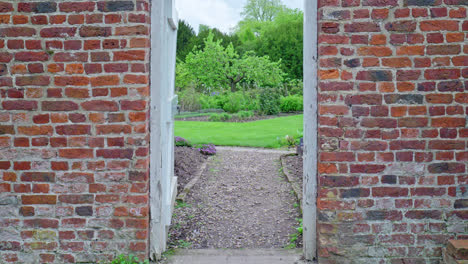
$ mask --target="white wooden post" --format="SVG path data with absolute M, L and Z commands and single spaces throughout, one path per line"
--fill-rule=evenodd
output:
M 304 173 L 303 188 L 303 223 L 304 255 L 307 260 L 313 260 L 317 259 L 317 238 L 316 221 L 317 216 L 316 212 L 317 198 L 317 161 L 318 151 L 317 144 L 318 140 L 317 129 L 317 77 L 318 44 L 317 17 L 318 7 L 317 0 L 305 0 L 304 27 L 304 156 L 304 162 L 303 169 Z
M 174 0 L 159 0 L 151 2 L 151 79 L 150 127 L 151 131 L 150 140 L 150 258 L 154 260 L 159 259 L 166 248 L 167 240 L 167 233 L 171 220 L 173 202 L 176 195 L 176 180 L 173 174 L 174 159 L 173 154 L 174 147 L 173 116 L 173 103 L 177 100 L 174 96 L 176 46 L 178 21 L 175 9 Z

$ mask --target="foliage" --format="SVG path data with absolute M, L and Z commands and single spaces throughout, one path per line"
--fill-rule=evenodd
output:
M 226 113 L 222 113 L 218 114 L 211 114 L 209 118 L 209 121 L 214 122 L 222 122 L 230 120 L 232 117 L 232 116 Z
M 280 100 L 280 108 L 281 112 L 287 113 L 290 112 L 294 112 L 303 111 L 303 96 L 297 95 L 291 95 L 293 96 L 282 97 Z
M 183 88 L 190 87 L 194 87 L 196 84 L 196 78 L 189 69 L 183 61 L 178 60 L 176 64 L 176 74 L 175 85 L 176 91 L 181 91 L 185 89 Z
M 226 49 L 228 45 L 232 43 L 232 44 L 236 49 L 241 43 L 239 37 L 235 34 L 227 34 L 220 31 L 219 29 L 215 28 L 210 28 L 209 26 L 205 25 L 200 25 L 198 35 L 192 40 L 194 44 L 194 47 L 198 50 L 203 50 L 205 47 L 205 41 L 203 41 L 207 38 L 210 33 L 214 35 L 213 36 L 214 41 L 220 41 L 222 46 Z
M 290 79 L 303 79 L 303 12 L 299 10 L 285 9 L 283 11 L 279 12 L 274 21 L 263 24 L 259 33 L 255 48 L 257 55 L 262 56 L 269 56 L 273 61 L 282 60 L 282 69 Z
M 215 145 L 211 144 L 204 144 L 198 147 L 198 151 L 202 154 L 211 156 L 216 154 L 216 149 Z
M 177 56 L 177 59 L 181 60 L 185 60 L 185 58 L 190 51 L 192 51 L 195 44 L 194 40 L 197 36 L 194 29 L 185 21 L 183 20 L 179 20 L 178 26 L 177 37 L 177 48 L 176 52 Z
M 183 91 L 178 93 L 179 99 L 179 103 L 181 112 L 182 111 L 193 111 L 200 110 L 201 108 L 200 99 L 199 94 L 195 91 L 194 87 L 188 87 Z
M 303 115 L 289 116 L 251 122 L 210 122 L 188 121 L 175 121 L 175 133 L 178 135 L 190 140 L 191 144 L 206 144 L 211 143 L 220 146 L 239 146 L 252 147 L 275 148 L 281 147 L 277 139 L 286 135 L 297 137 L 297 133 L 303 126 Z
M 292 147 L 296 146 L 297 142 L 297 138 L 294 136 L 287 135 L 283 137 L 279 137 L 278 140 L 279 144 L 282 146 L 288 147 Z
M 192 144 L 188 141 L 185 139 L 181 137 L 176 136 L 175 139 L 175 146 L 180 147 L 192 147 Z
M 240 120 L 243 120 L 248 119 L 254 116 L 254 112 L 252 111 L 240 111 L 236 114 L 234 115 L 232 115 L 236 118 Z
M 242 11 L 241 15 L 247 20 L 266 21 L 272 21 L 275 17 L 281 10 L 285 8 L 281 1 L 282 0 L 248 0 Z
M 259 106 L 261 113 L 268 115 L 275 115 L 279 113 L 280 111 L 280 96 L 277 90 L 278 89 L 270 88 L 263 88 L 259 96 Z
M 143 262 L 139 261 L 139 260 L 136 256 L 129 254 L 131 255 L 126 256 L 124 255 L 120 255 L 115 259 L 110 263 L 112 264 L 149 264 L 149 261 L 147 260 Z
M 191 205 L 186 203 L 186 202 L 178 200 L 177 199 L 175 206 L 173 206 L 177 209 L 182 208 L 187 208 L 191 207 Z
M 228 121 L 232 119 L 239 120 L 245 120 L 250 118 L 254 116 L 254 112 L 252 111 L 240 111 L 237 113 L 232 115 L 227 113 L 215 114 L 211 114 L 209 120 L 209 121 L 214 122 L 224 122 Z
M 302 218 L 297 218 L 296 221 L 298 222 L 299 226 L 295 228 L 295 233 L 294 233 L 290 235 L 290 243 L 285 247 L 288 249 L 293 249 L 297 247 L 298 242 L 298 238 L 303 235 L 303 222 Z
M 205 40 L 205 46 L 203 50 L 194 51 L 188 54 L 184 65 L 191 76 L 196 76 L 196 82 L 198 87 L 202 87 L 204 92 L 208 89 L 223 90 L 219 88 L 225 88 L 229 87 L 232 92 L 236 92 L 238 83 L 242 82 L 254 83 L 260 86 L 270 85 L 272 86 L 282 84 L 284 72 L 281 69 L 281 62 L 272 62 L 267 56 L 259 57 L 251 53 L 246 53 L 241 58 L 230 43 L 225 49 L 221 44 L 221 40 L 215 41 L 214 36 L 211 32 Z

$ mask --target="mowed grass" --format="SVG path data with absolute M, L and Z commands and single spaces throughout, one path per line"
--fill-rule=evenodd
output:
M 182 137 L 188 140 L 193 144 L 206 144 L 211 143 L 220 146 L 237 146 L 250 147 L 277 148 L 281 147 L 278 138 L 283 138 L 287 135 L 296 137 L 303 128 L 303 115 L 290 116 L 244 123 L 216 122 L 180 121 L 175 121 L 175 135 Z

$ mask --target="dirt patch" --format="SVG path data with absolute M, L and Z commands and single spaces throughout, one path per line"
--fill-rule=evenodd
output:
M 184 187 L 196 174 L 200 168 L 207 158 L 208 157 L 202 154 L 197 150 L 187 147 L 175 147 L 174 152 L 175 152 L 174 161 L 174 173 L 178 178 L 178 183 L 177 190 L 180 194 Z
M 283 156 L 283 164 L 284 168 L 283 169 L 288 171 L 289 172 L 291 176 L 293 176 L 298 183 L 301 188 L 302 188 L 303 184 L 303 157 L 301 156 L 295 155 L 293 156 Z
M 291 187 L 281 172 L 279 159 L 283 153 L 276 151 L 271 152 L 263 150 L 257 151 L 253 150 L 227 148 L 218 149 L 218 153 L 208 164 L 200 179 L 187 196 L 185 203 L 177 205 L 174 212 L 173 224 L 170 229 L 170 239 L 169 244 L 174 247 L 198 248 L 282 248 L 289 244 L 291 234 L 295 233 L 295 228 L 298 224 L 296 219 L 301 217 L 295 196 L 291 191 Z

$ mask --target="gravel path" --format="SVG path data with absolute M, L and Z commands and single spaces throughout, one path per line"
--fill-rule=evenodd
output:
M 170 233 L 170 242 L 174 247 L 201 248 L 281 248 L 289 244 L 289 235 L 296 232 L 294 228 L 299 224 L 295 219 L 300 217 L 298 208 L 294 206 L 297 201 L 291 191 L 291 187 L 280 170 L 279 157 L 286 152 L 254 149 L 230 148 L 218 148 L 218 153 L 209 163 L 201 178 L 188 195 L 186 199 L 186 204 L 180 204 L 176 207 L 173 222 Z

